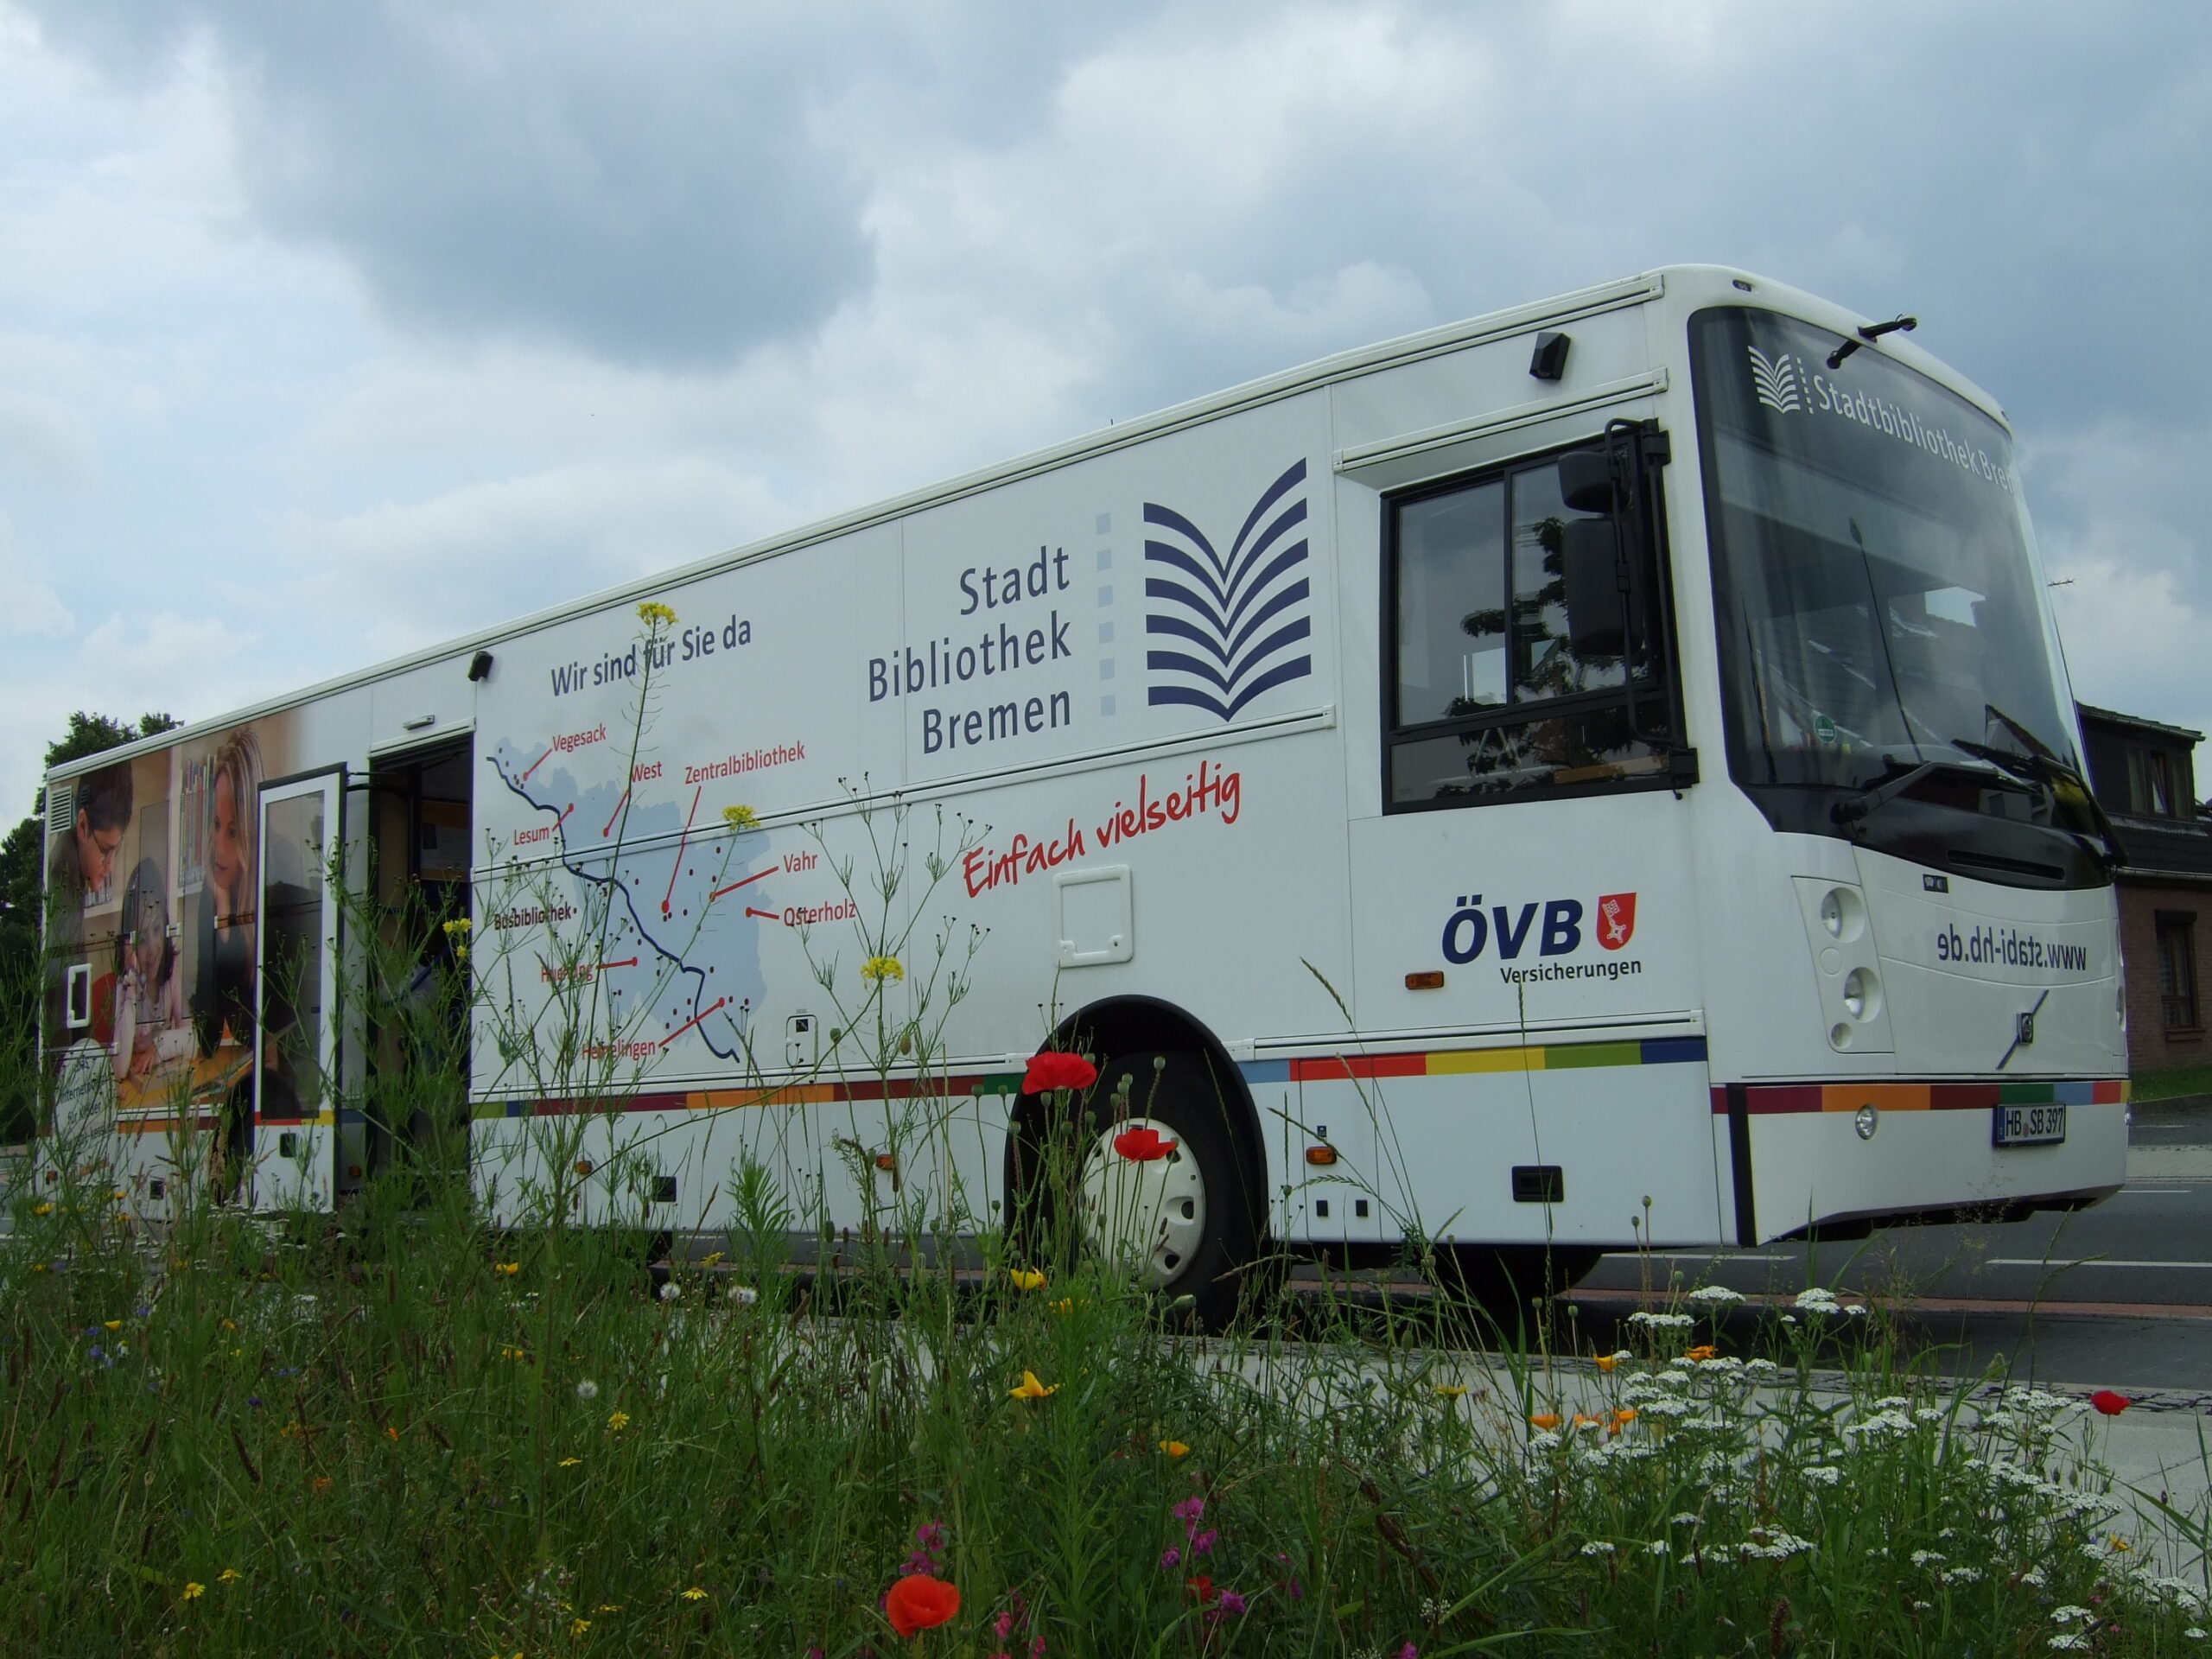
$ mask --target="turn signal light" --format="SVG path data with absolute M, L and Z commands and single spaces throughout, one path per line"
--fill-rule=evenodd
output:
M 1445 974 L 1441 969 L 1406 974 L 1404 982 L 1407 988 L 1415 990 L 1443 988 L 1445 982 Z
M 1333 1147 L 1323 1144 L 1307 1147 L 1304 1154 L 1305 1160 L 1310 1166 L 1325 1166 L 1334 1165 L 1338 1160 L 1338 1154 Z

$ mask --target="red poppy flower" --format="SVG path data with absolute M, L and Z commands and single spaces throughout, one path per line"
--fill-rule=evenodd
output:
M 1186 1589 L 1194 1595 L 1201 1605 L 1212 1602 L 1217 1593 L 1213 1581 L 1210 1576 L 1201 1575 L 1186 1580 Z
M 1121 1156 L 1131 1161 L 1145 1162 L 1159 1160 L 1175 1150 L 1178 1143 L 1174 1141 L 1163 1139 L 1157 1131 L 1148 1127 L 1141 1127 L 1123 1131 L 1114 1137 L 1113 1147 Z
M 921 1630 L 944 1624 L 958 1614 L 961 1599 L 957 1587 L 926 1573 L 913 1573 L 898 1579 L 891 1587 L 885 1599 L 885 1611 L 894 1630 L 902 1637 L 910 1637 Z
M 2101 1389 L 2090 1395 L 2090 1402 L 2100 1414 L 2108 1416 L 2117 1416 L 2128 1408 L 2133 1402 L 2132 1399 L 2110 1389 Z
M 1048 1051 L 1032 1056 L 1024 1076 L 1023 1092 L 1033 1095 L 1056 1090 L 1088 1089 L 1098 1077 L 1096 1066 L 1079 1054 Z

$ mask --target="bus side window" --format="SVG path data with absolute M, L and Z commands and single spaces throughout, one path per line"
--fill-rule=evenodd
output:
M 1386 810 L 1662 785 L 1669 780 L 1672 699 L 1662 669 L 1658 568 L 1640 524 L 1657 519 L 1626 505 L 1605 512 L 1603 451 L 1577 454 L 1563 483 L 1560 455 L 1550 456 L 1397 497 L 1385 504 Z

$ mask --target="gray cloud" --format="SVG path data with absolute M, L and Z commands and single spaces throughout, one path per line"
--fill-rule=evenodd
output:
M 895 106 L 899 120 L 985 143 L 1011 142 L 1037 118 L 1066 54 L 1108 26 L 1075 9 L 1008 30 L 986 9 L 874 0 L 828 10 L 703 0 L 617 10 L 582 0 L 377 0 L 339 6 L 300 6 L 289 0 L 188 0 L 158 12 L 123 0 L 25 0 L 49 42 L 127 79 L 156 79 L 181 52 L 212 49 L 230 79 L 240 183 L 260 229 L 331 249 L 354 267 L 378 307 L 403 326 L 454 339 L 518 338 L 559 344 L 620 361 L 690 372 L 718 370 L 761 342 L 804 334 L 871 284 L 874 262 L 860 216 L 868 191 L 844 129 Z M 1141 20 L 1150 5 L 1116 10 L 1111 28 Z

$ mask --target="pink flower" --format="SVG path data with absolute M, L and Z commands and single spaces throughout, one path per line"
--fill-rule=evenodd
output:
M 1161 1555 L 1160 1564 L 1161 1570 L 1166 1571 L 1172 1570 L 1179 1566 L 1182 1558 L 1180 1549 L 1174 1548 L 1168 1548 Z
M 1205 1503 L 1203 1497 L 1195 1495 L 1177 1503 L 1172 1511 L 1175 1517 L 1185 1522 L 1187 1527 L 1193 1523 L 1204 1515 Z
M 1219 1605 L 1221 1611 L 1230 1614 L 1242 1614 L 1246 1611 L 1247 1605 L 1246 1599 L 1240 1593 L 1225 1590 L 1220 1596 Z
M 1218 1534 L 1216 1529 L 1209 1529 L 1192 1538 L 1191 1543 L 1194 1554 L 1204 1554 L 1209 1552 L 1218 1540 Z
M 1097 1079 L 1097 1067 L 1081 1055 L 1047 1051 L 1031 1057 L 1023 1081 L 1023 1093 L 1033 1095 L 1064 1090 L 1088 1089 Z

